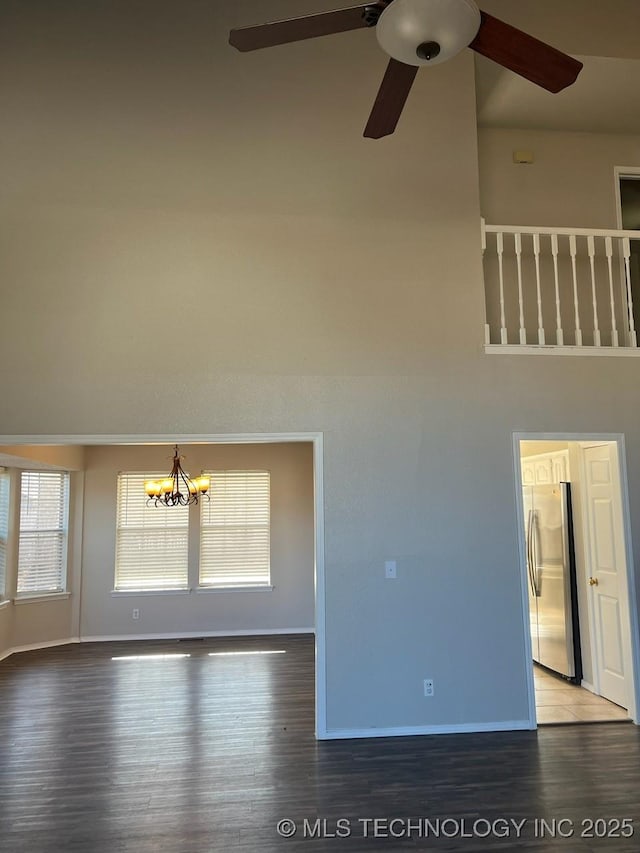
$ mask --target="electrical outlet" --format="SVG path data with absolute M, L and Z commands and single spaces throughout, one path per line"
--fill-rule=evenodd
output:
M 397 569 L 395 560 L 386 560 L 385 563 L 385 579 L 395 579 L 397 576 Z
M 433 679 L 424 679 L 424 693 L 425 697 L 429 697 L 430 698 L 434 696 L 434 683 Z
M 139 608 L 133 608 L 132 615 L 132 619 L 134 620 L 138 620 L 140 616 L 140 612 Z

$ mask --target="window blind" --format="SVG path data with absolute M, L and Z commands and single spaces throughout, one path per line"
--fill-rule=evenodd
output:
M 0 469 L 0 600 L 4 600 L 6 593 L 6 563 L 8 530 L 9 498 L 9 475 Z
M 203 500 L 201 504 L 200 527 L 200 574 L 199 581 L 201 586 L 243 586 L 266 585 L 270 584 L 270 475 L 268 471 L 209 471 L 210 482 L 209 501 Z
M 123 472 L 118 474 L 115 590 L 143 590 L 182 589 L 188 587 L 188 507 L 169 507 L 148 505 L 143 483 L 148 479 L 161 479 L 167 474 L 143 472 Z
M 63 472 L 22 472 L 21 479 L 19 549 L 17 587 L 17 595 L 41 592 L 58 592 L 64 590 L 65 583 L 68 498 L 68 475 Z

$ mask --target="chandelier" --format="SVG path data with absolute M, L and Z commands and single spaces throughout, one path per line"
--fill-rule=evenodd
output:
M 181 459 L 178 446 L 176 444 L 173 460 L 172 470 L 168 477 L 158 480 L 146 480 L 144 486 L 147 497 L 147 505 L 152 504 L 156 506 L 185 506 L 198 503 L 199 497 L 203 495 L 210 499 L 207 493 L 210 485 L 209 478 L 202 474 L 192 480 L 181 466 Z

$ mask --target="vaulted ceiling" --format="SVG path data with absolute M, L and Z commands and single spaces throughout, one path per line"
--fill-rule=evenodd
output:
M 97 0 L 91 2 L 28 0 L 0 4 L 0 112 L 6 119 L 0 139 L 0 158 L 11 166 L 3 176 L 3 192 L 7 198 L 105 204 L 176 205 L 256 212 L 260 209 L 351 215 L 361 204 L 389 215 L 421 215 L 425 200 L 416 187 L 415 165 L 426 155 L 448 163 L 448 149 L 433 128 L 436 121 L 458 131 L 458 119 L 474 108 L 462 86 L 454 103 L 447 94 L 449 81 L 468 71 L 471 55 L 420 72 L 395 137 L 375 142 L 362 140 L 362 131 L 388 62 L 372 32 L 363 30 L 241 55 L 228 45 L 228 29 L 348 5 L 348 0 L 187 0 L 180 4 L 150 0 Z M 579 83 L 557 97 L 478 57 L 477 72 L 479 123 L 488 126 L 639 132 L 640 8 L 638 0 L 479 0 L 485 10 L 586 61 Z M 450 179 L 443 167 L 438 177 L 445 187 Z
M 551 95 L 481 57 L 476 58 L 478 116 L 479 126 L 559 130 L 602 133 L 640 133 L 640 22 L 640 6 L 632 0 L 608 0 L 604 3 L 587 0 L 533 0 L 516 4 L 507 0 L 486 0 L 480 4 L 483 8 L 580 59 L 584 64 L 584 69 L 573 86 L 557 95 Z

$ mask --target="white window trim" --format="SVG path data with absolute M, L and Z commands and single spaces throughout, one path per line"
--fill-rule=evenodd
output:
M 8 596 L 7 590 L 9 570 L 10 570 L 9 555 L 10 525 L 12 494 L 13 491 L 11 477 L 9 471 L 4 467 L 0 467 L 0 498 L 3 502 L 0 506 L 0 539 L 3 543 L 2 548 L 3 555 L 0 567 L 0 602 L 4 601 Z
M 156 589 L 126 590 L 113 589 L 110 594 L 113 598 L 124 597 L 155 596 L 176 595 L 188 595 L 193 591 L 189 588 L 176 588 L 172 589 Z
M 188 593 L 190 589 L 188 570 L 189 566 L 189 542 L 190 522 L 188 510 L 186 510 L 187 523 L 176 527 L 157 525 L 145 526 L 144 521 L 148 514 L 158 513 L 168 519 L 167 513 L 185 514 L 185 508 L 181 507 L 169 508 L 140 505 L 136 506 L 135 490 L 139 488 L 141 501 L 146 500 L 143 487 L 145 480 L 161 477 L 162 473 L 134 470 L 119 472 L 117 476 L 116 519 L 115 541 L 116 557 L 114 569 L 112 594 L 173 594 Z M 182 564 L 176 562 L 168 564 L 173 573 L 170 579 L 174 583 L 185 584 L 177 587 L 153 585 L 138 588 L 126 585 L 118 586 L 118 580 L 125 585 L 129 573 L 126 569 L 119 579 L 119 544 L 121 536 L 131 529 L 136 530 L 138 535 L 143 537 L 146 531 L 151 537 L 155 533 L 160 537 L 163 533 L 168 537 L 172 531 L 177 534 L 181 532 L 185 536 L 187 548 L 185 556 L 184 575 L 182 573 Z M 132 518 L 138 518 L 140 524 L 129 527 L 120 524 L 120 508 L 121 493 L 123 501 L 132 500 L 133 504 L 125 503 L 122 507 L 128 507 Z M 137 564 L 130 580 L 137 584 L 145 580 Z M 155 584 L 159 583 L 159 571 L 155 571 L 150 579 Z
M 55 600 L 69 599 L 72 593 L 68 591 L 59 591 L 57 592 L 41 592 L 23 593 L 13 599 L 13 605 L 20 605 Z
M 272 592 L 275 587 L 271 584 L 263 584 L 259 585 L 245 585 L 213 586 L 198 586 L 195 591 L 198 594 L 214 594 L 234 592 Z
M 65 497 L 63 509 L 63 519 L 61 528 L 52 529 L 46 532 L 55 532 L 59 530 L 62 534 L 62 548 L 61 589 L 46 589 L 27 591 L 21 591 L 15 590 L 14 604 L 27 603 L 36 600 L 51 599 L 69 597 L 71 593 L 68 588 L 68 576 L 70 539 L 69 535 L 71 504 L 71 472 L 64 470 L 55 470 L 50 473 L 57 473 L 65 476 Z M 15 584 L 19 584 L 19 567 L 20 541 L 22 532 L 21 525 L 22 489 L 21 482 L 23 473 L 48 473 L 39 469 L 19 469 L 16 488 L 17 495 L 16 512 L 16 545 Z
M 253 591 L 272 591 L 271 539 L 272 531 L 271 502 L 271 472 L 266 469 L 209 469 L 204 472 L 209 478 L 211 483 L 209 494 L 211 500 L 216 500 L 216 482 L 228 475 L 231 479 L 233 495 L 233 487 L 234 477 L 240 475 L 266 475 L 267 488 L 266 492 L 268 500 L 267 509 L 267 520 L 266 528 L 268 540 L 266 556 L 268 574 L 263 581 L 255 577 L 248 583 L 238 583 L 231 575 L 226 582 L 215 578 L 215 569 L 213 581 L 207 583 L 203 583 L 203 568 L 207 568 L 203 563 L 203 535 L 207 529 L 214 530 L 217 525 L 203 525 L 203 513 L 208 506 L 203 503 L 198 513 L 198 571 L 196 588 L 198 592 Z M 231 523 L 227 529 L 234 529 L 235 525 Z

